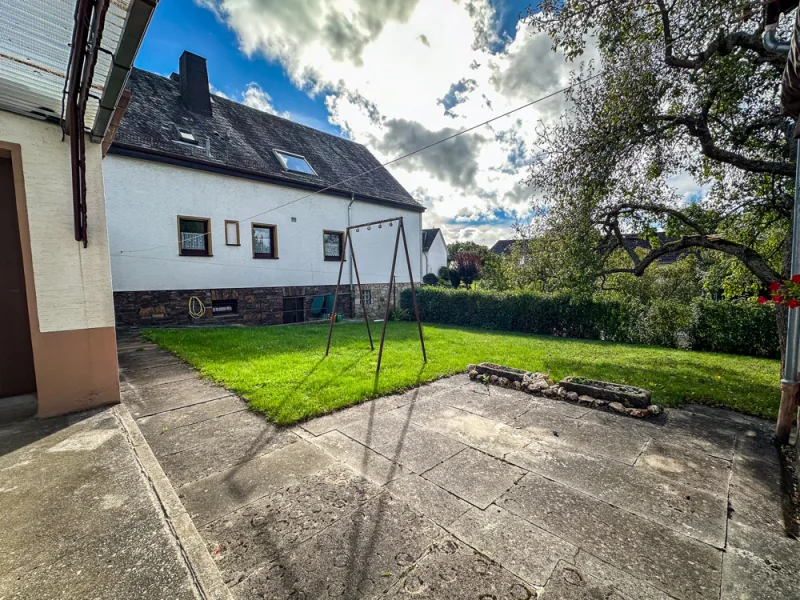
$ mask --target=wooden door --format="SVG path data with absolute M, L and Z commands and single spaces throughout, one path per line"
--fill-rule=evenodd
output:
M 22 254 L 12 168 L 10 159 L 0 157 L 0 258 L 0 320 L 2 331 L 0 346 L 0 399 L 34 392 L 36 389 Z

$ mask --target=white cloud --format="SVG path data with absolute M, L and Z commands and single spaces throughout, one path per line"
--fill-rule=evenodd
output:
M 242 95 L 242 103 L 252 108 L 275 115 L 281 116 L 285 118 L 289 118 L 290 114 L 286 112 L 281 113 L 276 110 L 273 105 L 271 96 L 261 88 L 259 84 L 252 82 L 247 85 L 245 90 Z
M 339 126 L 352 139 L 365 144 L 383 162 L 566 86 L 573 66 L 551 51 L 548 36 L 531 36 L 525 27 L 518 28 L 508 40 L 497 34 L 497 13 L 487 0 L 195 0 L 211 8 L 237 34 L 242 52 L 280 62 L 295 85 L 313 95 L 324 95 L 331 123 Z M 474 239 L 490 244 L 498 237 L 509 237 L 508 216 L 527 217 L 532 191 L 521 185 L 536 144 L 536 125 L 556 119 L 566 107 L 563 96 L 557 96 L 393 166 L 392 173 L 419 200 L 429 208 L 424 217 L 425 226 L 443 226 L 449 239 Z M 242 96 L 244 102 L 274 112 L 270 97 L 261 88 L 248 86 Z M 506 223 L 497 222 L 495 214 L 504 214 Z

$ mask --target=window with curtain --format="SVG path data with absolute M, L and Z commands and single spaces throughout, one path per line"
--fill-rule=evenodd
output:
M 210 219 L 195 217 L 186 217 L 178 216 L 179 245 L 180 255 L 191 256 L 211 256 L 211 244 Z
M 333 231 L 324 231 L 323 234 L 324 260 L 329 261 L 341 261 L 342 257 L 343 243 L 344 236 L 343 232 Z

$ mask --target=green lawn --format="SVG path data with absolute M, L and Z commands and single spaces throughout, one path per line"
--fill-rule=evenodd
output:
M 424 326 L 429 363 L 423 364 L 414 323 L 390 322 L 388 328 L 381 373 L 375 378 L 379 329 L 375 327 L 376 350 L 371 353 L 363 324 L 336 324 L 330 355 L 324 358 L 327 326 L 315 325 L 284 327 L 148 330 L 142 335 L 183 358 L 205 376 L 246 397 L 252 409 L 262 412 L 275 422 L 288 424 L 329 412 L 335 409 L 462 371 L 467 364 L 488 361 L 525 369 L 550 372 L 556 380 L 571 374 L 639 386 L 652 390 L 654 402 L 671 407 L 687 401 L 723 406 L 765 417 L 775 416 L 779 405 L 779 361 L 731 355 L 674 350 L 664 348 L 571 339 L 435 325 Z

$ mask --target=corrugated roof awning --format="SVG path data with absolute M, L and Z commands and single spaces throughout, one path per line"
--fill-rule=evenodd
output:
M 61 121 L 65 86 L 73 33 L 76 4 L 74 0 L 0 0 L 0 109 L 18 113 L 35 118 Z M 85 127 L 96 137 L 102 138 L 115 105 L 157 0 L 110 0 L 102 33 L 101 51 L 98 55 L 84 119 Z M 117 77 L 110 77 L 114 71 L 121 71 Z M 101 103 L 106 109 L 98 111 Z

